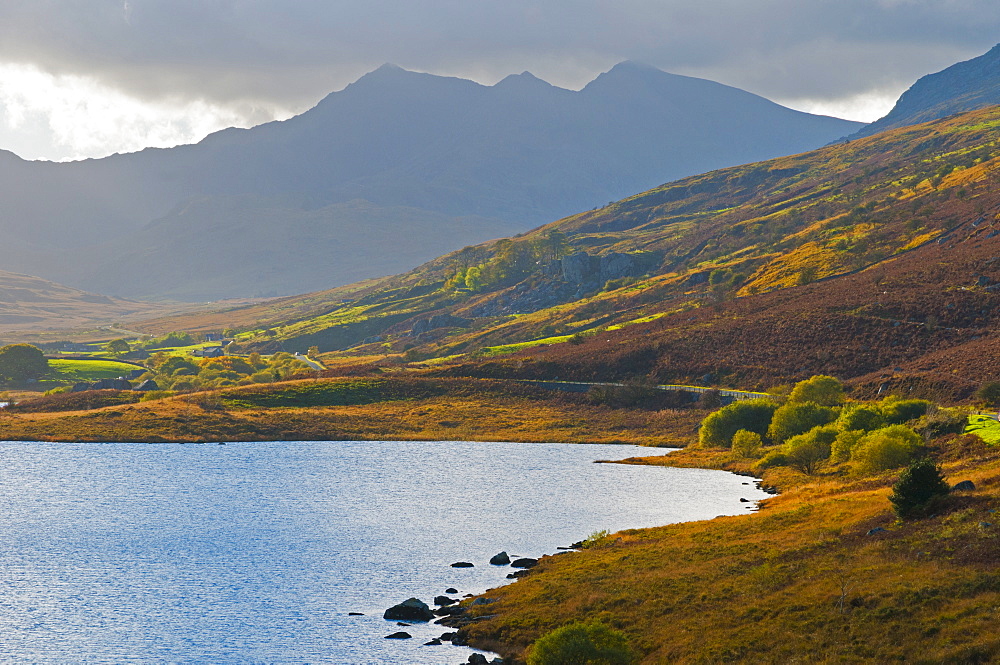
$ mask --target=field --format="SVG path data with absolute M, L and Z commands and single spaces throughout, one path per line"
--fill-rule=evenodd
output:
M 126 375 L 139 367 L 135 365 L 107 360 L 83 360 L 61 359 L 49 359 L 49 366 L 50 370 L 47 379 L 62 382 L 79 382 L 94 381 L 106 378 L 114 378 Z
M 964 432 L 968 433 L 972 433 L 978 436 L 988 443 L 993 444 L 1000 444 L 1000 424 L 994 416 L 988 415 L 972 415 L 969 420 L 969 425 Z

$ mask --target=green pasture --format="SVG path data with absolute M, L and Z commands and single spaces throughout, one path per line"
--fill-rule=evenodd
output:
M 965 429 L 965 433 L 969 433 L 976 434 L 989 444 L 1000 444 L 1000 424 L 993 415 L 977 415 L 969 416 L 969 422 Z
M 131 371 L 139 368 L 134 365 L 106 360 L 50 359 L 48 363 L 49 367 L 48 379 L 63 382 L 73 382 L 94 381 L 106 378 L 114 378 L 126 375 Z

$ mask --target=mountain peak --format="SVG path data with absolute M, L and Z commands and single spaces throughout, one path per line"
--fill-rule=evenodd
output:
M 493 86 L 498 89 L 536 89 L 553 87 L 551 84 L 537 77 L 529 71 L 525 71 L 520 74 L 513 74 L 509 75 L 497 83 Z
M 849 138 L 868 136 L 887 130 L 930 121 L 963 112 L 1000 104 L 1000 43 L 982 55 L 950 66 L 941 71 L 923 76 L 901 95 L 893 108 L 887 115 L 864 128 Z

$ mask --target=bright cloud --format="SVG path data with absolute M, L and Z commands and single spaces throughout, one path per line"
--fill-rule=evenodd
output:
M 14 135 L 22 131 L 49 132 L 51 145 L 38 145 L 33 155 L 29 145 L 16 150 L 25 159 L 69 160 L 103 156 L 117 152 L 132 152 L 148 147 L 166 147 L 199 141 L 210 133 L 231 126 L 249 126 L 260 119 L 239 110 L 200 100 L 172 99 L 153 101 L 136 98 L 86 77 L 68 75 L 54 76 L 29 65 L 0 65 L 0 133 Z M 271 115 L 288 117 L 286 112 L 272 110 Z

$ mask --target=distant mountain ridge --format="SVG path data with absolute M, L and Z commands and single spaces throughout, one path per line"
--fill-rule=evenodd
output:
M 402 271 L 451 249 L 524 230 L 687 175 L 810 149 L 857 129 L 860 124 L 794 111 L 747 92 L 708 81 L 668 73 L 627 61 L 599 76 L 579 92 L 557 88 L 527 73 L 510 76 L 493 86 L 384 66 L 326 98 L 301 116 L 248 129 L 223 129 L 197 144 L 64 164 L 22 161 L 9 153 L 0 155 L 0 230 L 7 240 L 0 248 L 0 267 L 35 274 L 78 287 L 128 297 L 178 297 L 202 299 L 302 292 Z M 191 204 L 213 212 L 203 235 L 191 223 Z M 213 243 L 203 263 L 188 260 Z M 379 248 L 386 236 L 394 242 L 389 251 Z
M 923 76 L 901 96 L 891 111 L 884 117 L 862 128 L 849 138 L 869 136 L 888 130 L 930 121 L 952 115 L 1000 104 L 1000 43 L 985 54 L 969 60 L 955 64 L 939 72 Z

